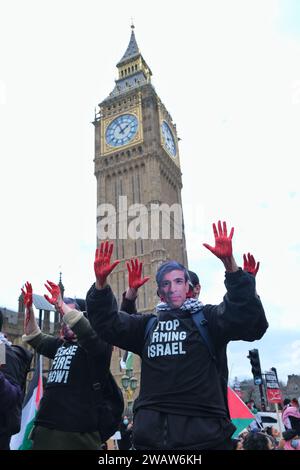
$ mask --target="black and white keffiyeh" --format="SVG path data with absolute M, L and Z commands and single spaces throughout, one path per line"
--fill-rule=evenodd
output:
M 196 299 L 192 298 L 188 298 L 179 309 L 180 310 L 184 311 L 188 311 L 192 314 L 198 311 L 203 307 L 203 303 Z M 160 302 L 156 307 L 156 312 L 164 311 L 173 310 L 167 303 L 163 302 Z
M 13 345 L 12 344 L 1 331 L 0 333 L 0 342 L 1 342 L 9 346 Z

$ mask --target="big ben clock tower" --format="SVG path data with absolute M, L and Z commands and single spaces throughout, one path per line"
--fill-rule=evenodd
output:
M 95 117 L 95 175 L 97 179 L 97 229 L 98 244 L 103 237 L 99 228 L 105 219 L 108 228 L 106 237 L 115 241 L 114 257 L 124 261 L 136 256 L 143 262 L 143 275 L 152 278 L 139 291 L 137 308 L 140 312 L 152 310 L 158 299 L 156 295 L 155 274 L 160 263 L 168 259 L 175 259 L 187 266 L 187 260 L 182 213 L 180 218 L 178 211 L 181 206 L 181 192 L 182 184 L 176 127 L 170 115 L 157 94 L 151 82 L 151 71 L 137 46 L 133 24 L 129 44 L 121 60 L 117 63 L 118 75 L 114 89 L 99 105 L 99 110 Z M 124 263 L 120 263 L 110 276 L 110 283 L 118 301 L 127 287 L 127 271 Z

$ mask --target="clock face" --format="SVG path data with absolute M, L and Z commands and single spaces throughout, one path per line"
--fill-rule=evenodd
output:
M 124 114 L 119 116 L 110 123 L 106 130 L 105 137 L 107 144 L 113 147 L 119 147 L 127 144 L 134 138 L 137 133 L 138 127 L 138 120 L 136 116 L 132 114 Z
M 161 125 L 162 133 L 164 144 L 168 152 L 174 157 L 176 156 L 176 146 L 174 137 L 172 132 L 169 126 L 166 121 L 163 121 Z

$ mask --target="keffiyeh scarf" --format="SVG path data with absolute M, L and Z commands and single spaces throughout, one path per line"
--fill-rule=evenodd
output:
M 203 303 L 196 299 L 192 298 L 188 298 L 179 309 L 180 310 L 184 311 L 188 311 L 192 314 L 198 311 L 203 307 Z M 174 310 L 166 303 L 164 302 L 160 302 L 156 307 L 156 312 L 158 313 L 162 311 Z
M 5 336 L 1 331 L 0 333 L 0 342 L 1 342 L 9 346 L 13 345 L 12 344 Z

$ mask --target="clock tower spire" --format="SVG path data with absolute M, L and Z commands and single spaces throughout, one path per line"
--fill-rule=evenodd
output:
M 152 73 L 139 50 L 135 36 L 134 30 L 134 26 L 132 23 L 131 28 L 132 30 L 130 40 L 127 48 L 124 54 L 121 59 L 117 64 L 117 67 L 119 71 L 119 79 L 116 83 L 120 82 L 122 80 L 128 80 L 131 76 L 143 77 L 146 81 L 150 82 Z
M 111 98 L 127 92 L 130 89 L 136 88 L 147 83 L 151 83 L 151 78 L 152 72 L 143 57 L 139 49 L 134 32 L 134 26 L 132 23 L 131 28 L 131 34 L 128 46 L 120 61 L 116 65 L 118 69 L 118 78 L 115 82 L 115 86 L 113 90 L 110 94 L 103 102 L 104 103 Z

